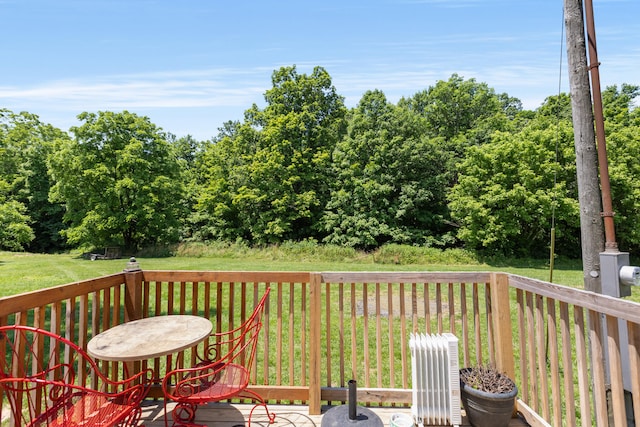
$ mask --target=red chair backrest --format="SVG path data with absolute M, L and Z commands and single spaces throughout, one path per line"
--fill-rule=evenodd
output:
M 95 363 L 80 347 L 64 338 L 42 329 L 18 325 L 0 326 L 0 389 L 9 401 L 15 425 L 27 425 L 65 399 L 65 395 L 80 391 L 87 386 L 90 379 L 97 380 L 91 373 L 98 371 Z M 70 384 L 74 387 L 65 387 Z
M 231 331 L 224 332 L 220 334 L 212 334 L 213 341 L 209 345 L 209 353 L 219 355 L 212 359 L 223 363 L 235 363 L 243 366 L 250 372 L 255 360 L 259 333 L 263 325 L 262 321 L 266 303 L 267 303 L 270 291 L 268 287 L 251 314 L 240 326 Z

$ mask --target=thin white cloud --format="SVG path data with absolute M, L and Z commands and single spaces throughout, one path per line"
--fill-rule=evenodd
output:
M 264 71 L 249 72 L 245 70 L 222 69 L 218 70 L 186 70 L 174 72 L 160 72 L 145 74 L 118 75 L 93 78 L 51 81 L 32 86 L 0 86 L 0 100 L 1 104 L 18 106 L 41 105 L 56 106 L 56 108 L 78 112 L 86 110 L 101 109 L 139 108 L 212 107 L 228 105 L 237 106 L 250 106 L 254 99 L 264 93 L 264 85 L 258 80 L 263 80 Z

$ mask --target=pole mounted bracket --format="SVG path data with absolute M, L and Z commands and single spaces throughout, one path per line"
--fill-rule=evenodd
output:
M 600 213 L 601 217 L 613 217 L 615 216 L 615 212 L 613 211 L 605 211 L 607 212 L 602 212 Z
M 601 64 L 601 62 L 599 62 L 591 64 L 588 66 L 588 70 L 593 70 L 591 69 L 599 68 L 599 67 Z

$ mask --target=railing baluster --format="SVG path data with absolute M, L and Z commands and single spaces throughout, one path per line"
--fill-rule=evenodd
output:
M 552 298 L 547 298 L 547 332 L 548 336 L 547 341 L 548 349 L 547 354 L 547 358 L 549 362 L 549 375 L 551 379 L 551 388 L 552 392 L 551 397 L 553 403 L 552 406 L 554 425 L 563 425 L 562 418 L 562 394 L 560 386 L 560 380 L 558 347 L 556 315 L 556 309 L 555 302 Z
M 529 401 L 529 376 L 527 371 L 530 361 L 527 351 L 528 348 L 526 339 L 522 338 L 526 336 L 526 309 L 525 305 L 524 294 L 522 290 L 518 289 L 516 291 L 516 297 L 518 324 L 517 332 L 519 337 L 519 352 L 520 356 L 519 367 L 519 374 L 520 378 L 519 389 L 521 397 L 524 401 Z
M 571 355 L 572 346 L 571 340 L 569 306 L 566 302 L 559 302 L 560 312 L 560 320 L 562 357 L 562 361 L 564 380 L 564 396 L 563 400 L 565 405 L 565 416 L 564 425 L 576 426 L 575 401 L 575 394 L 573 388 L 573 361 Z
M 351 341 L 351 375 L 349 379 L 355 379 L 358 377 L 357 364 L 357 350 L 356 333 L 357 329 L 356 322 L 356 296 L 355 283 L 351 283 L 351 304 L 350 311 Z
M 463 361 L 464 367 L 469 367 L 470 365 L 469 333 L 467 301 L 466 287 L 466 283 L 461 283 L 460 288 L 460 318 L 462 338 L 461 339 L 461 344 L 463 348 Z
M 443 333 L 443 322 L 442 299 L 442 294 L 441 283 L 437 282 L 436 285 L 436 304 L 437 326 L 437 333 Z
M 269 384 L 269 380 L 270 354 L 270 338 L 271 334 L 270 330 L 271 318 L 270 312 L 271 314 L 271 294 L 266 302 L 263 317 L 264 344 L 263 347 L 264 356 L 263 367 L 263 384 L 265 385 Z M 258 301 L 259 296 L 259 291 L 256 284 L 256 288 L 254 290 L 254 297 L 255 301 Z
M 585 323 L 583 307 L 575 306 L 574 311 L 575 339 L 578 380 L 582 426 L 586 427 L 591 425 L 591 402 L 590 404 L 591 394 L 589 388 L 589 373 Z
M 381 302 L 381 290 L 380 283 L 376 282 L 375 286 L 376 316 L 375 328 L 375 332 L 376 364 L 376 383 L 377 387 L 382 387 L 382 337 Z
M 448 297 L 449 319 L 449 332 L 457 336 L 456 329 L 456 315 L 455 310 L 456 306 L 455 304 L 454 287 L 454 283 L 448 283 Z
M 411 313 L 412 329 L 412 333 L 419 333 L 418 310 L 418 300 L 417 289 L 417 285 L 415 282 L 411 284 Z M 425 314 L 425 323 L 428 323 L 428 320 Z
M 400 348 L 401 354 L 401 378 L 402 388 L 409 389 L 409 383 L 408 379 L 409 375 L 408 346 L 409 348 L 408 341 L 409 335 L 407 329 L 406 297 L 405 290 L 405 283 L 401 282 L 399 285 L 400 313 L 400 327 L 401 335 L 400 333 L 401 344 Z
M 487 343 L 487 349 L 489 357 L 489 364 L 496 367 L 496 361 L 494 343 L 493 327 L 494 323 L 493 318 L 493 311 L 490 297 L 492 289 L 492 284 L 485 286 L 484 293 L 484 303 L 486 325 L 487 337 L 486 341 Z
M 186 291 L 187 283 L 184 281 L 182 281 L 178 283 L 179 291 L 179 314 L 184 314 L 187 312 L 186 303 Z
M 301 326 L 300 324 L 301 330 L 300 343 L 301 352 L 300 365 L 301 363 L 300 385 L 305 386 L 307 385 L 307 333 L 308 324 L 307 317 L 308 316 L 307 309 L 307 284 L 303 282 L 301 285 Z
M 476 282 L 473 285 L 473 309 L 474 327 L 475 349 L 475 364 L 480 366 L 483 362 L 482 351 L 481 320 L 480 319 L 480 309 L 479 286 Z
M 430 298 L 429 283 L 423 283 L 423 304 L 425 316 L 425 330 L 428 335 L 432 332 L 431 305 Z
M 394 299 L 393 284 L 388 282 L 387 287 L 388 313 L 387 322 L 388 332 L 387 330 L 388 346 L 388 358 L 389 374 L 388 372 L 389 381 L 388 386 L 391 388 L 395 388 L 395 336 L 393 332 L 394 326 Z M 380 383 L 379 387 L 382 387 L 382 376 L 379 382 Z M 382 371 L 381 366 L 377 370 Z M 399 305 L 402 304 L 399 299 Z
M 166 314 L 170 315 L 175 314 L 174 311 L 174 282 L 170 280 L 167 284 L 167 301 Z
M 548 378 L 546 374 L 547 370 L 547 345 L 545 329 L 544 300 L 542 295 L 536 295 L 535 316 L 535 338 L 538 351 L 537 354 L 537 364 L 538 372 L 537 379 L 540 384 L 541 394 L 540 392 L 542 416 L 546 419 L 549 419 L 550 414 L 548 388 Z
M 113 288 L 113 303 L 112 305 L 113 309 L 112 318 L 112 322 L 111 326 L 114 326 L 118 324 L 122 323 L 121 314 L 122 305 L 121 302 L 121 288 L 122 287 L 118 286 Z
M 283 323 L 282 325 L 283 313 L 283 304 L 282 287 L 282 283 L 277 283 L 277 315 L 276 338 L 276 385 L 282 385 L 282 368 L 281 364 L 282 358 L 282 345 L 283 347 L 282 339 Z
M 363 328 L 362 327 L 363 334 L 363 343 L 362 347 L 364 364 L 363 369 L 364 387 L 371 387 L 370 376 L 369 377 L 370 369 L 370 356 L 369 333 L 369 318 L 368 283 L 366 282 L 362 284 Z
M 223 328 L 222 324 L 223 318 L 222 319 L 223 307 L 223 288 L 222 290 L 223 285 L 221 282 L 217 282 L 216 287 L 216 316 L 214 330 L 218 333 L 222 332 Z
M 602 325 L 602 320 L 600 314 L 590 309 L 588 312 L 589 333 L 589 337 L 591 352 L 591 361 L 595 402 L 595 419 L 597 427 L 604 427 L 608 425 L 606 394 L 606 389 L 604 359 L 604 351 L 603 347 L 604 337 Z
M 619 426 L 627 426 L 625 406 L 622 366 L 620 350 L 620 339 L 618 319 L 611 316 L 606 316 L 607 338 L 608 362 L 612 412 L 614 425 Z
M 295 374 L 294 367 L 295 357 L 294 348 L 296 340 L 295 339 L 295 299 L 294 284 L 290 282 L 289 285 L 289 302 L 288 345 L 289 349 L 288 354 L 289 363 L 288 364 L 289 370 L 288 375 L 289 379 L 288 384 L 292 386 L 295 384 Z
M 345 379 L 345 358 L 341 356 L 344 355 L 346 350 L 345 341 L 345 317 L 344 310 L 345 312 L 344 295 L 344 285 L 341 281 L 338 285 L 339 287 L 339 302 L 338 306 L 339 314 L 339 349 L 340 353 L 339 362 L 340 369 L 339 384 L 340 387 L 345 387 L 347 383 Z
M 324 321 L 326 326 L 325 331 L 326 335 L 325 337 L 326 359 L 325 365 L 326 375 L 326 385 L 330 387 L 332 384 L 332 373 L 333 357 L 331 337 L 332 325 L 332 320 L 331 309 L 332 309 L 330 284 L 326 282 L 325 287 L 325 317 Z M 341 306 L 340 307 L 340 315 L 342 315 Z
M 630 322 L 627 322 L 629 345 L 629 352 L 632 393 L 634 413 L 634 420 L 640 420 L 640 328 L 638 324 Z

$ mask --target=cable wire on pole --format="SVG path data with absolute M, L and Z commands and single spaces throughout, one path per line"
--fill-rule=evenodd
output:
M 560 100 L 562 81 L 564 37 L 564 9 L 563 7 L 561 24 L 560 45 L 559 67 L 558 78 L 558 99 L 556 105 L 556 120 L 555 163 L 554 174 L 552 192 L 552 216 L 551 221 L 550 244 L 549 280 L 549 282 L 553 283 L 553 277 L 555 254 L 555 215 L 557 200 L 557 172 L 558 156 L 560 133 L 560 118 L 561 120 Z

